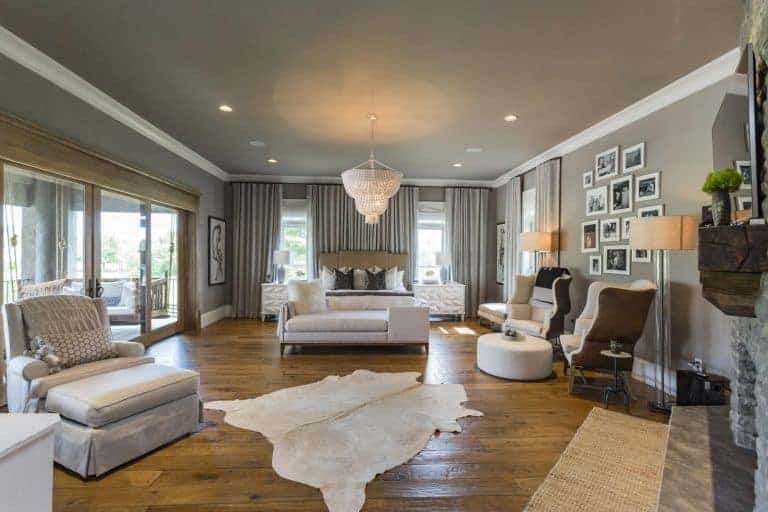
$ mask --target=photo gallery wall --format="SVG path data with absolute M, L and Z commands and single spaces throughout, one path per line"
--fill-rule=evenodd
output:
M 590 275 L 598 276 L 604 274 L 631 275 L 631 263 L 651 263 L 651 254 L 649 250 L 638 249 L 632 250 L 629 246 L 631 218 L 663 215 L 663 204 L 657 204 L 661 197 L 660 192 L 661 178 L 659 170 L 652 172 L 645 170 L 645 141 L 621 150 L 618 146 L 595 155 L 594 169 L 583 173 L 583 187 L 585 191 L 585 213 L 588 220 L 582 223 L 581 234 L 581 252 L 589 255 L 588 267 Z

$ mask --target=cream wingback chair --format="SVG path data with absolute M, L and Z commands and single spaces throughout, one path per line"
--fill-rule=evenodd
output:
M 199 376 L 196 372 L 154 364 L 154 359 L 144 355 L 144 345 L 133 342 L 113 342 L 117 357 L 94 361 L 53 372 L 46 363 L 30 355 L 32 351 L 31 342 L 39 335 L 80 333 L 110 326 L 107 311 L 103 300 L 79 296 L 58 295 L 29 298 L 3 306 L 3 323 L 6 354 L 8 359 L 7 374 L 8 406 L 10 412 L 49 412 L 61 414 L 62 420 L 55 439 L 55 461 L 84 477 L 97 476 L 182 436 L 197 430 L 200 416 L 200 402 L 198 394 Z
M 565 357 L 564 368 L 571 367 L 568 392 L 573 392 L 577 372 L 584 379 L 582 369 L 610 369 L 612 362 L 600 354 L 600 351 L 610 349 L 610 340 L 617 340 L 623 344 L 622 350 L 632 354 L 636 343 L 642 335 L 650 306 L 655 296 L 656 286 L 652 281 L 638 280 L 626 285 L 603 282 L 593 282 L 588 289 L 587 299 L 584 309 L 575 324 L 574 334 L 560 336 Z M 618 362 L 620 372 L 628 372 L 632 370 L 633 359 L 623 359 Z

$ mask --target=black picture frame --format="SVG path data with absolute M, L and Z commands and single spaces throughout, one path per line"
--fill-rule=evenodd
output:
M 763 122 L 761 109 L 757 102 L 757 87 L 762 81 L 758 75 L 754 51 L 752 43 L 746 45 L 745 51 L 746 55 L 748 90 L 748 118 L 749 152 L 751 165 L 752 187 L 751 191 L 752 201 L 752 218 L 763 218 L 762 202 L 763 196 L 760 185 L 762 181 L 761 171 L 763 166 L 764 156 L 761 142 L 763 131 Z
M 503 274 L 504 260 L 504 253 L 506 249 L 505 244 L 505 238 L 506 222 L 498 222 L 496 225 L 496 237 L 497 241 L 496 254 L 496 284 L 500 285 L 504 284 Z
M 217 286 L 226 284 L 227 280 L 226 264 L 227 258 L 226 248 L 227 246 L 227 233 L 226 220 L 215 216 L 208 216 L 208 249 L 207 253 L 208 271 L 208 286 Z M 215 251 L 214 247 L 215 243 L 218 247 Z

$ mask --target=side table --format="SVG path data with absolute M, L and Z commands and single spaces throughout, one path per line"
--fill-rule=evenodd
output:
M 627 386 L 618 369 L 618 361 L 621 359 L 628 359 L 632 358 L 632 355 L 626 352 L 621 352 L 615 353 L 608 350 L 603 350 L 599 353 L 603 356 L 613 360 L 613 374 L 614 382 L 606 387 L 604 393 L 604 400 L 605 408 L 608 408 L 609 400 L 611 394 L 623 394 L 625 407 L 629 410 L 630 404 L 630 391 Z

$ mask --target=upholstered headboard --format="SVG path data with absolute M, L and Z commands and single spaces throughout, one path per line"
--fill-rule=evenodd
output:
M 335 253 L 320 253 L 318 257 L 319 268 L 325 266 L 331 268 L 347 267 L 360 268 L 365 268 L 376 266 L 386 269 L 396 266 L 401 270 L 405 271 L 404 277 L 406 287 L 410 289 L 410 283 L 408 279 L 409 271 L 409 255 L 406 253 L 392 253 L 384 251 L 342 251 Z

